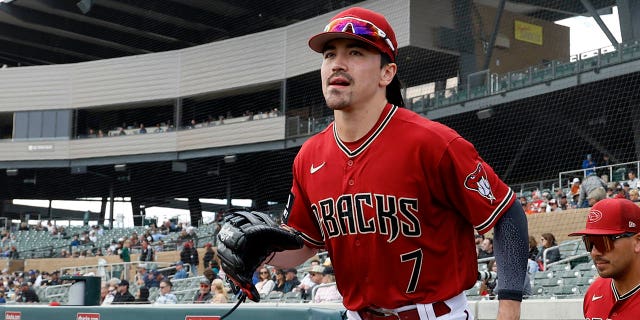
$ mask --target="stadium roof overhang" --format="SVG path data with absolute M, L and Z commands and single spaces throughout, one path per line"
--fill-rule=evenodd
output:
M 286 0 L 274 2 L 270 1 L 204 0 L 91 0 L 69 1 L 47 0 L 15 0 L 11 1 L 0 1 L 0 65 L 6 64 L 10 66 L 71 63 L 180 49 L 271 29 L 281 27 L 361 2 L 361 0 L 329 1 L 312 0 L 308 1 Z M 547 20 L 556 20 L 589 13 L 580 1 L 534 0 L 510 0 L 505 4 L 508 10 Z M 616 0 L 589 0 L 595 9 L 609 8 L 615 4 Z M 500 0 L 476 0 L 476 2 L 491 6 L 497 6 Z

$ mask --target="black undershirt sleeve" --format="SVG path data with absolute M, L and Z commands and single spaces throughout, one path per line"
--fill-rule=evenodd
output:
M 528 247 L 528 228 L 526 216 L 520 202 L 516 200 L 497 222 L 494 228 L 494 253 L 498 269 L 498 286 L 497 290 L 498 299 L 522 301 L 525 279 L 527 271 Z

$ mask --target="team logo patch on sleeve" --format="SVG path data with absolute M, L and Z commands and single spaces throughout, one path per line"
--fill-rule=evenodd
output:
M 492 203 L 496 199 L 492 192 L 491 188 L 486 172 L 483 167 L 481 163 L 478 163 L 476 169 L 472 173 L 468 174 L 465 180 L 464 184 L 467 189 L 477 192 L 483 197 L 487 199 Z

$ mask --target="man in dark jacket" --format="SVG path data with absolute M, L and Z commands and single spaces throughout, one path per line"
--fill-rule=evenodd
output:
M 116 296 L 115 294 L 112 304 L 122 304 L 131 303 L 135 301 L 135 297 L 129 292 L 129 282 L 126 280 L 121 280 L 119 284 L 118 284 Z
M 155 260 L 154 251 L 152 247 L 149 244 L 148 240 L 144 239 L 142 242 L 141 247 L 141 252 L 139 257 L 139 261 L 144 262 L 150 262 Z
M 197 249 L 193 245 L 192 241 L 187 241 L 189 242 L 184 243 L 183 249 L 180 254 L 181 261 L 185 264 L 190 264 L 190 272 L 194 275 L 192 276 L 197 276 L 198 274 L 197 268 L 199 264 L 199 255 Z
M 17 298 L 17 302 L 23 302 L 27 303 L 32 302 L 40 302 L 39 298 L 36 292 L 31 287 L 29 283 L 25 282 L 21 284 L 19 297 Z

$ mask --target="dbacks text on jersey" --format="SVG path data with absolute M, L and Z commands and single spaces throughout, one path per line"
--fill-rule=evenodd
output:
M 397 198 L 392 195 L 387 195 L 367 193 L 360 193 L 356 194 L 344 194 L 336 199 L 330 198 L 324 199 L 312 204 L 312 209 L 318 220 L 322 222 L 321 232 L 325 241 L 330 238 L 345 235 L 377 233 L 389 236 L 387 242 L 391 243 L 401 234 L 408 237 L 419 237 L 421 233 L 419 221 L 416 215 L 418 211 L 418 200 L 414 198 Z M 375 215 L 365 213 L 373 211 Z

